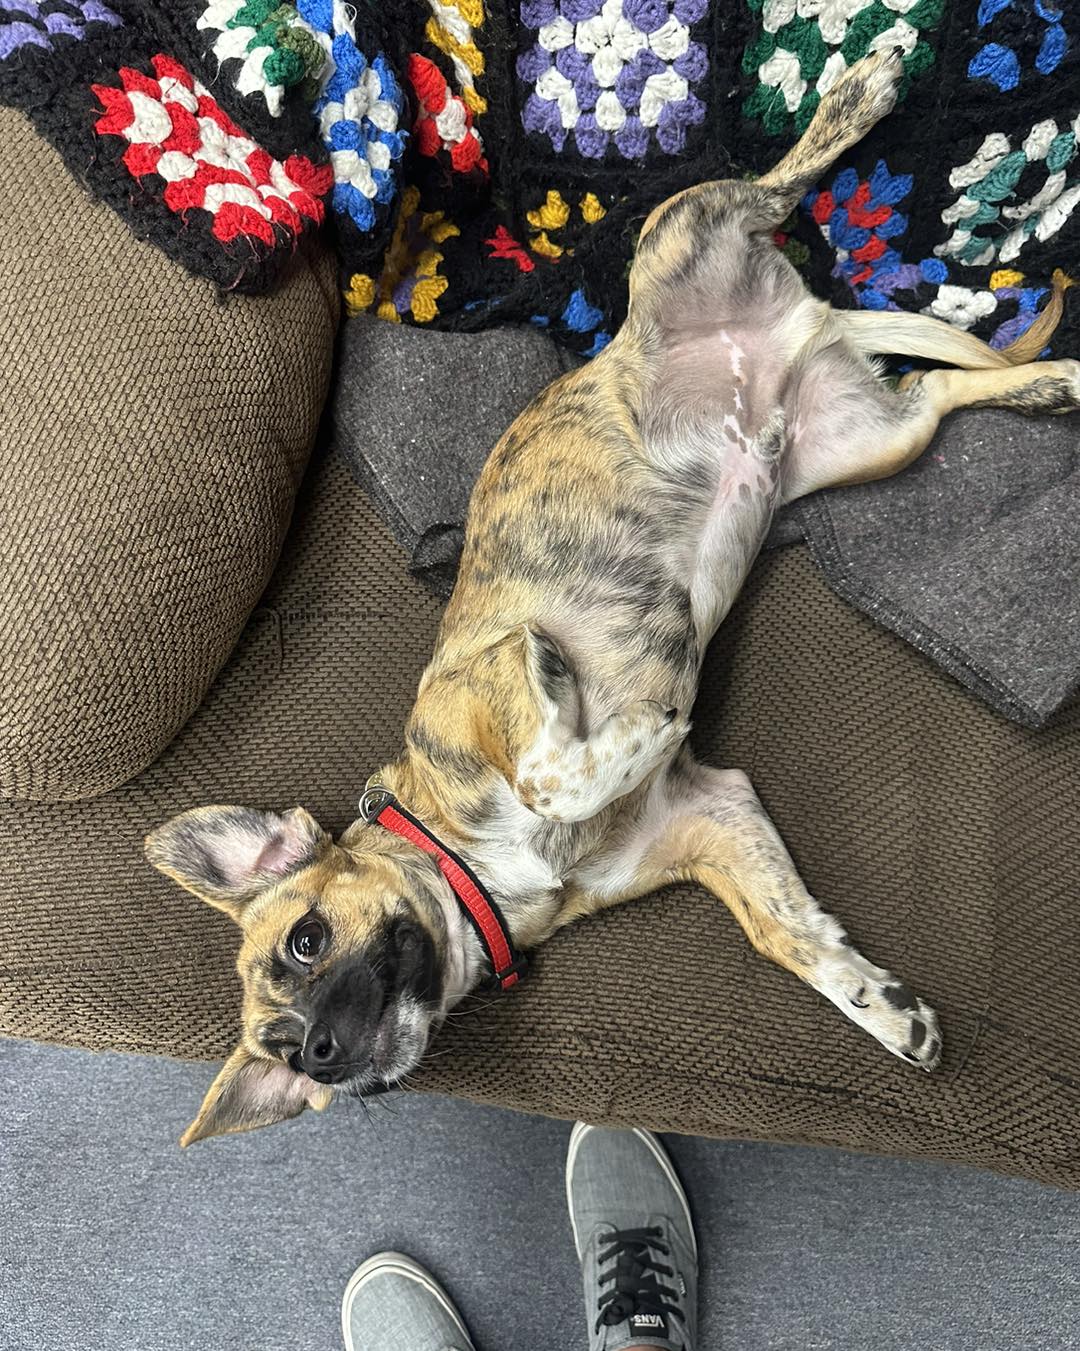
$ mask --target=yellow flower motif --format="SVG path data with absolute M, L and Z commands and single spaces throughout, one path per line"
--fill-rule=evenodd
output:
M 344 297 L 347 309 L 350 314 L 356 314 L 367 310 L 373 303 L 375 296 L 375 282 L 369 275 L 357 273 L 350 278 L 349 287 L 344 293 Z
M 411 296 L 411 310 L 414 317 L 418 322 L 430 322 L 437 316 L 438 312 L 435 301 L 446 289 L 449 283 L 447 278 L 430 276 L 417 281 Z
M 540 233 L 530 236 L 529 246 L 537 254 L 553 260 L 565 253 L 574 252 L 550 238 L 548 232 L 562 229 L 569 223 L 572 213 L 572 209 L 557 190 L 548 190 L 544 203 L 526 214 L 527 223 Z M 581 198 L 579 206 L 583 219 L 591 225 L 605 217 L 606 211 L 594 193 L 588 192 Z
M 375 308 L 376 316 L 391 322 L 399 322 L 406 309 L 417 322 L 431 322 L 439 313 L 435 302 L 449 286 L 448 279 L 437 274 L 444 254 L 433 246 L 460 234 L 459 228 L 446 218 L 442 211 L 419 213 L 419 189 L 410 186 L 405 189 L 393 235 L 384 257 L 383 268 L 377 282 L 365 274 L 354 274 L 345 293 L 346 308 L 352 315 Z
M 422 228 L 425 229 L 435 243 L 441 243 L 447 238 L 460 235 L 460 229 L 448 220 L 442 218 L 443 212 L 426 213 L 422 220 Z
M 991 276 L 989 284 L 992 291 L 1003 288 L 1020 286 L 1024 279 L 1024 274 L 1016 270 L 1008 269 L 996 270 Z
M 562 256 L 564 250 L 562 246 L 552 241 L 544 230 L 531 237 L 529 243 L 532 250 L 539 255 L 552 259 Z
M 570 208 L 556 190 L 549 190 L 544 204 L 538 209 L 527 213 L 527 222 L 540 230 L 557 229 L 565 225 L 570 217 Z

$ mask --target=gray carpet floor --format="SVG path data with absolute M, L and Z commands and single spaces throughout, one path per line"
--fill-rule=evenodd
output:
M 433 1268 L 455 1296 L 482 1351 L 585 1351 L 587 1341 L 562 1185 L 568 1125 L 434 1097 L 400 1096 L 366 1114 L 347 1106 L 245 1137 L 214 1140 L 181 1152 L 174 1144 L 213 1075 L 209 1067 L 0 1043 L 0 1348 L 11 1351 L 339 1351 L 339 1297 L 350 1272 L 370 1251 L 401 1248 Z M 971 1171 L 812 1150 L 667 1138 L 695 1210 L 703 1258 L 702 1351 L 961 1351 L 1059 1351 L 1080 1346 L 1080 1197 Z

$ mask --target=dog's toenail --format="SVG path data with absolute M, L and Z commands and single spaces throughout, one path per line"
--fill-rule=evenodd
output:
M 926 1025 L 919 1019 L 917 1018 L 912 1020 L 911 1028 L 910 1047 L 913 1051 L 918 1049 L 922 1044 L 926 1037 Z

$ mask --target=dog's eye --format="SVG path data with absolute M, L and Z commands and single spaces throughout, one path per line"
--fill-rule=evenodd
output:
M 393 931 L 393 940 L 399 954 L 403 956 L 410 955 L 418 949 L 422 940 L 417 929 L 413 924 L 406 922 L 398 922 Z
M 291 933 L 288 944 L 290 953 L 296 960 L 305 965 L 311 964 L 318 956 L 326 942 L 326 928 L 319 919 L 308 917 L 300 921 Z

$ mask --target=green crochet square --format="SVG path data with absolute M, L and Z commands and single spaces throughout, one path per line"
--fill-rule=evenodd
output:
M 888 0 L 866 0 L 860 11 L 850 16 L 850 5 L 842 5 L 836 0 L 819 0 L 816 16 L 806 18 L 797 13 L 797 0 L 745 0 L 751 11 L 760 15 L 762 29 L 758 37 L 747 45 L 742 58 L 743 73 L 757 78 L 757 86 L 742 104 L 745 117 L 759 123 L 769 135 L 805 131 L 821 98 L 816 85 L 825 71 L 835 80 L 839 66 L 844 69 L 869 52 L 876 38 L 892 29 L 899 29 L 906 51 L 904 59 L 905 75 L 898 94 L 902 102 L 912 78 L 935 62 L 934 46 L 921 35 L 941 22 L 946 0 L 920 0 L 904 13 L 904 4 Z

